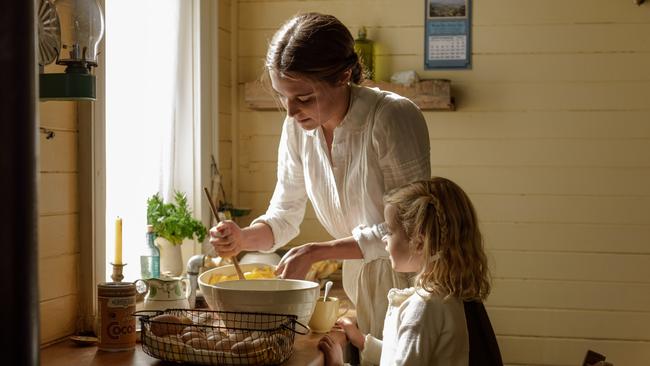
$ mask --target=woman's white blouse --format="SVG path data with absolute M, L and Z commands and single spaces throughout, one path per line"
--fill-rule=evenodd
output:
M 347 114 L 334 132 L 330 161 L 327 145 L 321 128 L 309 131 L 304 130 L 288 115 L 284 121 L 278 153 L 277 183 L 267 212 L 253 221 L 266 223 L 271 227 L 274 237 L 273 251 L 282 246 L 298 235 L 300 225 L 303 220 L 307 198 L 311 201 L 318 219 L 331 236 L 338 239 L 354 235 L 364 255 L 364 260 L 345 260 L 343 268 L 343 281 L 346 292 L 351 299 L 356 302 L 358 277 L 363 263 L 389 257 L 376 226 L 383 222 L 383 196 L 386 191 L 411 181 L 430 178 L 430 151 L 428 130 L 422 113 L 411 101 L 396 94 L 375 89 L 352 85 L 350 103 Z M 385 292 L 375 295 L 384 299 L 389 288 Z

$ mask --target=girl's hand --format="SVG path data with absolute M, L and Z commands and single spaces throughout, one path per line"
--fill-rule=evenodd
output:
M 210 242 L 213 246 L 217 254 L 223 258 L 227 258 L 235 256 L 243 250 L 243 237 L 242 230 L 233 220 L 224 220 L 216 226 L 211 228 L 209 232 L 210 236 Z
M 280 278 L 289 279 L 304 279 L 311 267 L 313 261 L 310 256 L 311 244 L 306 244 L 299 247 L 294 247 L 285 254 L 277 266 L 276 273 Z
M 324 353 L 325 363 L 326 366 L 341 366 L 344 364 L 343 359 L 343 353 L 341 345 L 337 343 L 331 338 L 327 334 L 320 339 L 318 344 L 318 348 Z
M 365 340 L 365 336 L 358 328 L 355 320 L 351 318 L 347 317 L 343 317 L 336 321 L 336 325 L 343 329 L 349 341 L 360 351 L 364 350 Z

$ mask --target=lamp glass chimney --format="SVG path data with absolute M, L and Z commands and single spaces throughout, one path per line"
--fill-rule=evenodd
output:
M 91 66 L 97 66 L 97 60 L 98 46 L 104 32 L 104 23 L 102 11 L 97 0 L 57 0 L 55 4 L 59 17 L 61 25 L 61 48 L 59 55 L 58 64 L 62 64 L 70 66 L 80 66 L 89 70 Z

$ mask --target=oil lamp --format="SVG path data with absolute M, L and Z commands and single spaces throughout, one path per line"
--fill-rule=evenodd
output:
M 104 23 L 102 11 L 97 0 L 40 0 L 39 13 L 39 63 L 41 67 L 40 80 L 40 100 L 95 100 L 96 96 L 95 85 L 95 77 L 92 73 L 92 68 L 97 66 L 97 60 L 98 46 L 104 32 Z M 43 73 L 43 67 L 54 61 L 58 64 L 66 66 L 65 73 Z

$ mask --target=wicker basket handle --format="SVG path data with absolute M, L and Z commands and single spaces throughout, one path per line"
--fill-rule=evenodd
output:
M 304 335 L 308 334 L 311 330 L 309 327 L 294 319 L 291 319 L 291 322 L 300 326 L 306 331 L 302 332 L 295 329 L 295 325 L 294 327 L 289 327 L 286 325 L 282 324 L 281 327 L 282 327 L 300 335 Z
M 131 314 L 133 316 L 138 317 L 142 317 L 146 319 L 165 313 L 161 310 L 138 310 Z

